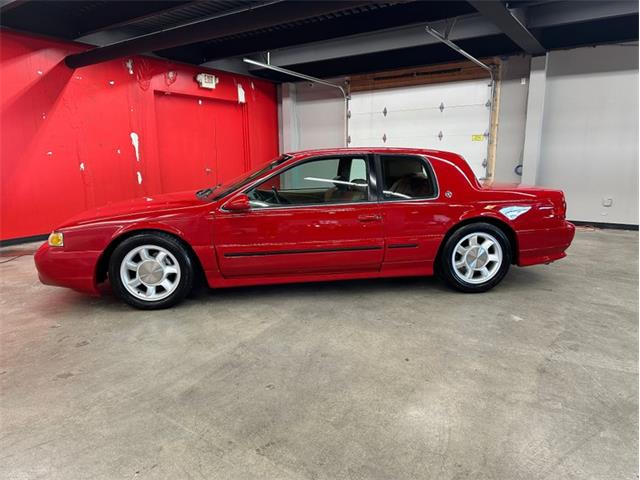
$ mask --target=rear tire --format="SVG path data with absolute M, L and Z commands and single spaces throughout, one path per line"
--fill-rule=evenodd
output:
M 449 286 L 459 291 L 467 293 L 476 293 L 488 291 L 499 283 L 504 278 L 510 267 L 512 256 L 512 250 L 509 240 L 501 229 L 489 223 L 480 222 L 463 226 L 454 232 L 447 240 L 438 259 L 437 269 L 440 275 Z
M 140 309 L 163 309 L 179 304 L 192 289 L 194 280 L 194 268 L 193 261 L 189 253 L 179 240 L 172 236 L 161 232 L 154 233 L 140 233 L 126 239 L 115 248 L 110 260 L 109 277 L 114 293 L 121 299 L 130 305 Z

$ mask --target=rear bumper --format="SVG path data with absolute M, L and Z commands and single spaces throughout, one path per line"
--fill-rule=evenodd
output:
M 519 253 L 517 262 L 519 266 L 528 266 L 538 264 L 549 263 L 565 257 L 567 248 L 570 246 L 575 234 L 575 227 L 571 222 L 564 221 L 560 226 L 553 228 L 539 229 L 522 231 L 518 232 Z
M 78 291 L 95 295 L 99 295 L 95 279 L 96 266 L 100 253 L 91 251 L 75 252 L 70 252 L 58 247 L 50 247 L 46 242 L 37 251 L 34 258 L 40 281 L 44 284 L 71 288 Z

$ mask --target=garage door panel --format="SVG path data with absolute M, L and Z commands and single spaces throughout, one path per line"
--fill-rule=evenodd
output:
M 349 102 L 350 109 L 352 112 L 365 113 L 370 113 L 373 111 L 372 100 L 372 96 L 371 92 L 359 92 L 357 93 L 353 93 Z
M 352 142 L 356 137 L 369 136 L 375 130 L 373 126 L 373 114 L 369 113 L 362 114 L 358 114 L 358 119 L 353 119 L 349 122 L 349 126 L 350 130 L 349 133 L 352 138 Z
M 471 105 L 485 105 L 490 96 L 491 90 L 485 80 L 466 82 L 458 82 L 446 84 L 426 85 L 380 90 L 372 92 L 358 92 L 353 94 L 354 108 L 366 110 L 373 112 L 381 112 L 385 109 L 390 110 L 402 110 L 414 108 L 419 105 L 425 108 L 431 108 L 438 109 L 442 103 L 446 107 L 451 107 Z
M 350 146 L 355 147 L 380 147 L 389 146 L 383 141 L 382 136 L 377 137 L 369 136 L 355 136 L 351 136 L 352 142 L 351 140 Z
M 441 119 L 442 125 L 442 129 L 459 134 L 482 134 L 488 130 L 489 109 L 483 105 L 481 106 L 468 106 L 448 108 L 443 111 Z
M 349 131 L 351 139 L 350 146 L 384 146 L 426 148 L 452 151 L 463 155 L 479 178 L 485 175 L 484 163 L 487 156 L 487 142 L 483 135 L 489 131 L 490 111 L 487 102 L 492 94 L 487 80 L 475 80 L 470 81 L 403 87 L 367 92 L 355 92 L 350 103 L 351 116 L 349 122 Z
M 415 135 L 431 135 L 436 136 L 440 130 L 440 122 L 442 115 L 440 111 L 436 109 L 412 109 L 414 110 L 396 111 L 390 112 L 386 117 L 382 117 L 380 125 L 384 133 L 410 136 Z

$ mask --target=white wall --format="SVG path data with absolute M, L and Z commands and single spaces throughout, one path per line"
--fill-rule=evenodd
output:
M 611 223 L 638 224 L 638 46 L 610 45 L 550 52 L 547 61 L 547 74 L 539 165 L 537 175 L 537 184 L 565 190 L 568 206 L 567 217 L 574 220 Z M 602 206 L 604 197 L 611 197 L 614 201 L 611 207 Z
M 344 97 L 337 89 L 319 84 L 304 82 L 282 84 L 279 88 L 280 101 L 279 105 L 280 125 L 280 147 L 282 153 L 299 150 L 318 148 L 345 147 L 345 112 Z M 330 79 L 334 83 L 339 83 L 344 79 Z
M 506 58 L 502 60 L 501 73 L 500 104 L 499 108 L 498 133 L 494 178 L 496 182 L 509 183 L 519 183 L 521 178 L 515 168 L 522 164 L 529 83 L 530 57 L 522 55 Z

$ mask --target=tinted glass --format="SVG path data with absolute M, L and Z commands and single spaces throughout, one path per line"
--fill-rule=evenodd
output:
M 436 192 L 435 183 L 430 170 L 424 160 L 418 157 L 404 156 L 382 156 L 381 159 L 383 174 L 383 199 L 396 200 L 422 198 L 430 198 L 434 197 Z
M 322 203 L 343 203 L 368 201 L 367 162 L 364 158 L 331 158 L 310 161 L 295 166 L 280 174 L 269 179 L 247 192 L 252 206 L 256 208 L 266 208 L 274 206 L 324 204 Z

